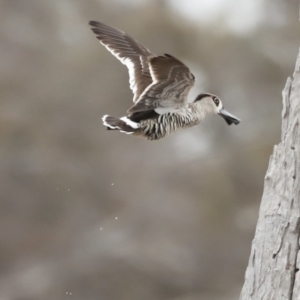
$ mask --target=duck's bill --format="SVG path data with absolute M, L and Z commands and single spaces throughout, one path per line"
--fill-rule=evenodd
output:
M 228 125 L 231 125 L 233 123 L 236 125 L 240 123 L 241 120 L 234 116 L 224 109 L 221 109 L 218 114 L 224 118 Z

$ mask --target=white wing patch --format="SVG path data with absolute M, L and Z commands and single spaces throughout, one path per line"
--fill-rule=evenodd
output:
M 151 66 L 151 64 L 149 64 L 149 69 L 152 79 L 153 82 L 152 83 L 149 87 L 154 85 L 154 84 L 158 82 L 158 81 L 155 76 L 153 69 Z

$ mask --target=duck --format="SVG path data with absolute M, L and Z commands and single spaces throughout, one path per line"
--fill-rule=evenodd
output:
M 188 128 L 199 124 L 208 114 L 216 114 L 224 118 L 228 125 L 235 124 L 239 124 L 241 120 L 230 113 L 225 109 L 219 97 L 210 93 L 201 93 L 191 102 L 188 101 L 188 95 L 195 82 L 195 77 L 185 64 L 170 54 L 166 54 L 157 56 L 131 36 L 120 30 L 97 21 L 88 22 L 100 43 L 128 68 L 130 89 L 133 91 L 133 104 L 127 111 L 125 116 L 119 118 L 108 115 L 104 115 L 102 119 L 104 126 L 109 130 L 115 130 L 130 135 L 147 138 L 149 140 L 159 140 L 180 129 Z

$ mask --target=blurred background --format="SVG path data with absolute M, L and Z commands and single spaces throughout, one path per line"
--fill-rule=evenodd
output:
M 273 145 L 280 141 L 281 112 L 281 94 L 288 76 L 292 76 L 299 45 L 298 1 L 254 0 L 58 0 L 2 0 L 0 14 L 0 94 L 0 160 L 0 300 L 74 299 L 213 300 L 239 299 L 256 223 L 265 174 Z M 176 133 L 162 140 L 153 142 L 104 129 L 101 118 L 105 113 L 121 117 L 132 104 L 132 94 L 129 88 L 127 69 L 98 42 L 88 26 L 89 20 L 98 20 L 127 32 L 157 54 L 170 53 L 187 64 L 196 77 L 196 84 L 191 93 L 191 101 L 198 93 L 207 92 L 219 95 L 228 110 L 243 120 L 240 125 L 228 127 L 222 118 L 210 116 L 198 127 Z

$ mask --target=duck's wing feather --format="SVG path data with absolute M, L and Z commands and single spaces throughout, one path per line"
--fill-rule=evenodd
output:
M 145 89 L 152 83 L 152 80 L 148 63 L 150 58 L 154 56 L 149 50 L 133 38 L 124 32 L 97 21 L 90 21 L 91 29 L 96 35 L 98 40 L 116 57 L 125 65 L 126 65 L 129 71 L 129 79 L 130 87 L 134 95 L 133 101 L 136 102 Z
M 151 110 L 155 110 L 157 113 L 162 114 L 175 111 L 179 109 L 187 103 L 188 94 L 195 81 L 195 78 L 186 65 L 171 55 L 165 54 L 166 55 L 151 58 L 149 63 L 151 76 L 152 76 L 153 82 L 142 94 L 135 105 L 131 107 L 128 111 L 129 114 L 136 112 Z

